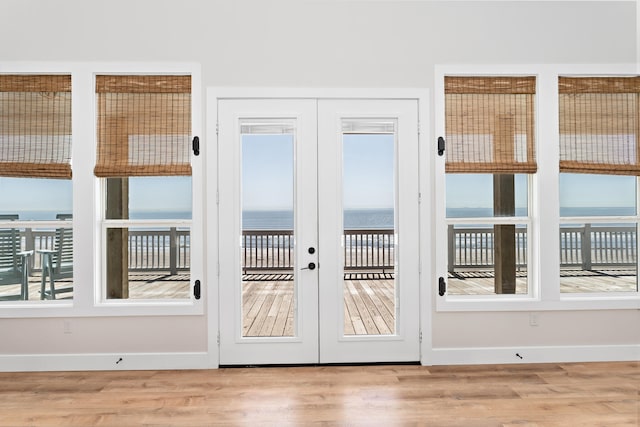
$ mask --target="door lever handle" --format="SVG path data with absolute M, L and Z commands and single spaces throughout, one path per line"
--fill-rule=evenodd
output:
M 316 264 L 312 262 L 310 262 L 307 267 L 301 268 L 301 270 L 314 270 L 316 268 Z

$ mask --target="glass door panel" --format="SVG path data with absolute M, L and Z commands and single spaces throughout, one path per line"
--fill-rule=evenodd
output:
M 242 152 L 241 171 L 242 215 L 241 261 L 242 287 L 242 337 L 295 337 L 295 266 L 294 192 L 295 170 L 294 158 L 295 121 L 270 121 L 242 120 L 241 124 Z
M 395 168 L 395 121 L 390 121 L 376 133 L 366 133 L 371 124 L 365 120 L 358 124 L 351 120 L 343 122 L 342 145 L 343 241 L 344 254 L 343 271 L 344 335 L 394 335 L 396 331 L 395 233 Z

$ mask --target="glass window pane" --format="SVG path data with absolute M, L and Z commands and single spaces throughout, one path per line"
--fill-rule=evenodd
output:
M 105 195 L 106 199 L 105 208 L 105 219 L 191 219 L 192 199 L 191 176 L 165 176 L 163 177 L 144 177 L 110 178 L 105 179 Z
M 107 242 L 106 265 L 106 275 L 107 279 L 106 290 L 107 299 L 190 299 L 190 229 L 186 227 L 131 227 L 129 228 L 107 228 L 106 233 Z
M 489 174 L 446 174 L 446 218 L 480 218 L 498 216 L 512 216 L 498 214 L 495 208 L 494 179 L 497 175 Z M 528 174 L 505 175 L 514 177 L 514 195 L 515 211 L 514 216 L 528 216 Z
M 71 221 L 66 218 L 60 228 L 0 228 L 0 300 L 38 300 L 69 299 L 73 298 L 73 238 Z M 9 215 L 0 215 L 0 220 L 10 220 Z
M 72 214 L 72 181 L 60 179 L 20 178 L 14 178 L 0 177 L 0 214 L 17 214 L 20 220 L 56 220 L 58 214 Z
M 523 225 L 502 224 L 498 225 L 481 224 L 475 225 L 458 225 L 448 225 L 449 252 L 448 257 L 448 275 L 447 292 L 451 295 L 473 295 L 528 294 L 527 263 L 527 227 Z
M 628 176 L 585 174 L 576 174 L 560 173 L 560 217 L 596 216 L 636 215 L 636 177 Z
M 242 208 L 241 266 L 242 270 L 242 337 L 295 337 L 296 297 L 294 267 L 294 238 L 294 122 L 280 123 L 265 121 L 241 122 L 242 140 Z
M 503 224 L 455 224 L 454 219 L 478 218 L 528 217 L 528 174 L 446 174 L 446 216 L 451 220 L 448 226 L 448 265 L 449 279 L 447 289 L 449 295 L 473 295 L 528 294 L 527 265 L 527 229 L 525 225 Z
M 560 229 L 560 288 L 562 293 L 634 292 L 638 290 L 637 271 L 637 224 L 614 223 L 610 224 L 594 223 L 571 224 L 563 223 Z
M 395 133 L 365 134 L 343 134 L 343 195 L 344 291 L 344 335 L 392 335 L 396 333 L 397 303 L 395 221 Z M 395 129 L 395 122 L 390 122 L 386 128 Z
M 560 222 L 560 293 L 586 293 L 631 292 L 637 291 L 637 223 L 626 220 L 597 221 L 597 217 L 610 216 L 635 216 L 637 211 L 636 198 L 637 177 L 632 176 L 624 176 L 597 174 L 578 174 L 560 173 L 560 218 L 581 218 L 579 223 Z

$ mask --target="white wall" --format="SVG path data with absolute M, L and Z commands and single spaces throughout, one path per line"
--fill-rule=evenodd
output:
M 124 0 L 90 1 L 5 0 L 0 3 L 0 61 L 194 61 L 202 64 L 203 86 L 338 87 L 433 87 L 434 64 L 471 63 L 635 63 L 638 53 L 636 1 L 577 2 L 483 2 L 290 0 Z M 72 319 L 73 334 L 64 334 L 60 319 L 0 319 L 0 354 L 206 352 L 206 319 L 202 316 L 162 318 L 125 317 L 81 318 Z M 433 345 L 438 348 L 640 344 L 640 312 L 636 310 L 549 312 L 541 314 L 539 327 L 529 327 L 527 313 L 433 313 Z
M 634 63 L 636 52 L 635 1 L 574 2 L 480 2 L 293 0 L 198 0 L 122 0 L 96 1 L 70 0 L 52 2 L 44 0 L 3 0 L 0 5 L 3 24 L 0 28 L 0 60 L 152 60 L 156 61 L 173 60 L 202 62 L 204 86 L 423 87 L 432 85 L 433 65 L 439 63 L 580 63 Z

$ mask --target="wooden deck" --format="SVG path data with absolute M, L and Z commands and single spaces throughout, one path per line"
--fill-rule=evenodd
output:
M 171 275 L 166 272 L 134 272 L 129 275 L 130 279 L 129 286 L 129 299 L 189 299 L 189 273 L 184 273 L 175 275 Z M 34 274 L 29 279 L 29 301 L 40 301 L 41 278 L 41 274 Z M 14 295 L 20 293 L 20 285 L 6 285 L 0 287 L 0 298 L 4 295 Z M 69 278 L 56 281 L 56 288 L 67 287 L 73 285 L 73 279 Z M 61 294 L 57 298 L 64 299 L 69 299 L 73 298 L 73 292 Z
M 263 274 L 244 277 L 252 279 L 243 281 L 243 335 L 249 337 L 268 337 L 295 336 L 295 326 L 294 282 L 289 274 Z M 393 334 L 395 330 L 395 312 L 394 281 L 389 275 L 375 274 L 354 274 L 347 276 L 352 280 L 345 280 L 344 297 L 344 330 L 346 335 L 378 335 Z
M 579 268 L 561 268 L 560 289 L 561 293 L 599 293 L 622 292 L 635 292 L 637 288 L 637 275 L 635 269 L 610 267 L 611 268 L 586 271 Z M 489 295 L 494 294 L 494 273 L 490 270 L 467 269 L 458 271 L 449 275 L 447 291 L 451 295 Z M 527 278 L 526 271 L 518 271 L 516 277 L 516 294 L 527 294 Z

